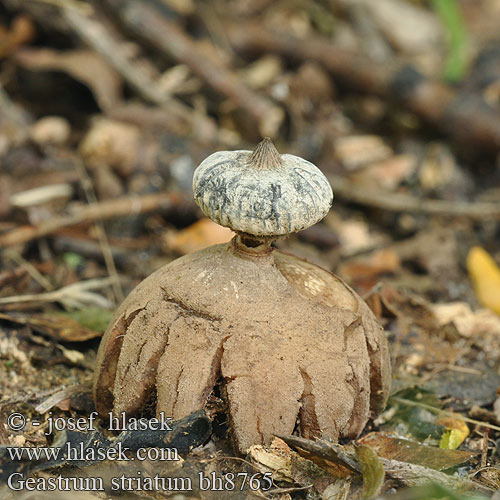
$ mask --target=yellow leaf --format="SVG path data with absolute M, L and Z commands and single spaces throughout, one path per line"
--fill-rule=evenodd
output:
M 451 417 L 443 417 L 436 420 L 436 424 L 444 426 L 446 429 L 440 441 L 440 448 L 445 449 L 454 450 L 458 448 L 469 434 L 469 429 L 466 423 L 462 420 Z
M 469 252 L 466 263 L 468 271 L 474 286 L 476 295 L 480 303 L 500 315 L 500 268 L 491 256 L 481 247 L 475 246 Z
M 203 218 L 186 228 L 179 231 L 170 231 L 165 234 L 163 238 L 163 246 L 168 251 L 173 251 L 183 255 L 197 251 L 205 247 L 230 241 L 235 235 L 229 228 L 220 226 L 208 218 Z

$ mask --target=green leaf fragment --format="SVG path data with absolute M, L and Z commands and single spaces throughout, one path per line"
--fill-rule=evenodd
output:
M 62 315 L 73 319 L 83 326 L 92 330 L 99 332 L 104 332 L 108 324 L 111 320 L 113 316 L 113 311 L 96 307 L 90 307 L 82 309 L 68 312 L 60 313 Z
M 63 259 L 67 266 L 71 269 L 75 269 L 81 264 L 84 262 L 84 258 L 80 255 L 73 252 L 67 252 L 63 254 Z
M 385 474 L 382 463 L 373 449 L 368 446 L 362 445 L 356 447 L 356 454 L 362 471 L 363 481 L 363 488 L 362 499 L 369 499 L 378 496 L 383 486 Z
M 467 69 L 468 61 L 467 53 L 469 45 L 465 22 L 459 4 L 456 0 L 432 0 L 432 5 L 440 19 L 446 30 L 448 38 L 448 56 L 445 64 L 444 75 L 445 79 L 452 82 L 460 80 L 464 75 Z

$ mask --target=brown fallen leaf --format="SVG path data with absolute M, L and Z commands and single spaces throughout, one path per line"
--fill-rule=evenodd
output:
M 352 474 L 361 472 L 361 467 L 354 453 L 347 448 L 321 440 L 314 442 L 310 440 L 294 436 L 281 436 L 283 440 L 297 450 L 299 454 L 325 470 L 335 477 L 345 477 Z M 386 476 L 395 479 L 408 486 L 417 486 L 431 482 L 436 482 L 452 488 L 458 488 L 472 485 L 469 480 L 452 476 L 426 466 L 405 462 L 399 460 L 383 458 L 377 453 L 383 466 Z M 438 451 L 456 453 L 456 451 L 438 449 Z M 339 473 L 345 474 L 340 476 Z
M 355 473 L 361 473 L 361 468 L 354 455 L 354 453 L 343 449 L 343 447 L 323 440 L 314 441 L 296 436 L 279 436 L 283 441 L 297 451 L 299 455 L 309 460 L 325 470 L 334 477 L 341 478 L 347 477 Z
M 386 244 L 388 240 L 385 234 L 374 230 L 368 224 L 365 220 L 356 218 L 344 219 L 333 211 L 331 211 L 324 220 L 328 227 L 337 235 L 340 242 L 340 252 L 343 257 L 349 257 L 359 253 L 367 251 Z
M 403 485 L 412 487 L 425 485 L 429 483 L 436 483 L 453 489 L 470 488 L 474 485 L 469 479 L 449 475 L 424 466 L 402 462 L 395 460 L 390 460 L 381 458 L 387 476 L 400 481 Z
M 102 164 L 107 165 L 124 177 L 130 176 L 136 168 L 139 161 L 139 155 L 141 135 L 140 128 L 134 125 L 110 119 L 99 117 L 92 122 L 92 125 L 80 143 L 79 149 L 81 154 L 91 169 L 92 170 L 98 170 L 102 168 Z
M 30 42 L 34 38 L 36 31 L 33 22 L 27 17 L 23 15 L 17 15 L 13 20 L 9 29 L 6 29 L 2 26 L 0 26 L 0 59 L 7 56 L 20 46 Z
M 392 191 L 402 183 L 410 178 L 414 173 L 417 167 L 417 157 L 406 154 L 401 155 L 395 155 L 389 158 L 374 162 L 350 177 L 350 179 L 360 185 L 368 185 L 387 190 Z
M 453 302 L 449 303 L 437 304 L 430 305 L 439 323 L 443 326 L 451 323 L 462 337 L 469 338 L 489 334 L 500 336 L 500 317 L 492 311 L 488 309 L 480 309 L 476 311 L 472 311 L 470 305 L 464 302 Z
M 387 146 L 381 137 L 373 135 L 358 135 L 360 136 L 350 135 L 352 136 L 342 137 L 336 140 L 335 145 L 335 155 L 343 166 L 348 170 L 352 171 L 363 167 L 371 163 L 389 158 L 393 154 L 391 148 Z
M 0 311 L 0 319 L 19 324 L 27 325 L 37 332 L 52 338 L 58 341 L 77 342 L 82 342 L 94 338 L 99 337 L 103 334 L 83 326 L 75 320 L 69 317 L 62 316 L 55 314 L 50 314 L 15 313 L 7 314 Z
M 90 50 L 79 50 L 59 51 L 48 49 L 25 48 L 17 51 L 15 55 L 15 60 L 24 67 L 34 71 L 63 71 L 89 88 L 92 92 L 99 106 L 104 110 L 109 110 L 118 103 L 121 97 L 121 80 L 118 74 L 96 53 Z
M 173 251 L 182 255 L 194 252 L 215 244 L 225 243 L 231 240 L 234 236 L 234 232 L 227 228 L 219 225 L 207 218 L 203 218 L 183 230 L 177 231 L 169 231 L 163 237 L 163 249 L 168 252 Z
M 254 445 L 248 451 L 250 460 L 262 474 L 271 473 L 274 481 L 280 481 L 297 484 L 304 488 L 309 488 L 313 487 L 320 493 L 326 494 L 327 489 L 341 481 L 336 474 L 331 473 L 290 448 L 281 438 L 275 438 L 272 442 L 270 446 Z M 334 497 L 321 497 L 324 498 L 336 498 Z
M 376 452 L 378 456 L 386 459 L 418 465 L 437 470 L 445 470 L 468 461 L 478 454 L 476 453 L 467 451 L 443 449 L 426 445 L 410 440 L 391 435 L 385 432 L 373 432 L 358 440 L 358 443 L 369 446 Z
M 30 136 L 33 141 L 39 145 L 52 144 L 59 144 L 61 145 L 65 143 L 69 140 L 71 132 L 71 126 L 69 122 L 66 118 L 59 116 L 45 116 L 33 124 L 30 128 Z
M 256 465 L 259 470 L 263 473 L 271 472 L 275 481 L 282 481 L 292 483 L 295 481 L 292 469 L 292 454 L 299 455 L 294 452 L 279 438 L 275 438 L 269 447 L 258 445 L 254 445 L 249 448 L 248 453 L 251 462 Z
M 397 253 L 392 248 L 385 248 L 375 252 L 370 255 L 365 257 L 355 258 L 341 264 L 337 270 L 340 276 L 347 280 L 350 285 L 358 289 L 367 290 L 373 287 L 377 282 L 381 275 L 394 273 L 400 269 L 401 262 Z
M 367 0 L 361 2 L 366 7 L 376 25 L 393 47 L 407 54 L 421 54 L 430 51 L 436 52 L 436 48 L 444 39 L 444 29 L 434 14 L 419 4 L 411 2 L 401 2 L 397 0 L 386 0 L 375 2 Z

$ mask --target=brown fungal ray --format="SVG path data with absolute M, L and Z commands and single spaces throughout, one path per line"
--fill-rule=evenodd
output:
M 96 362 L 96 366 L 94 378 L 94 399 L 97 411 L 101 414 L 105 414 L 112 410 L 114 397 L 112 392 L 115 380 L 118 361 L 122 348 L 124 338 L 130 323 L 133 319 L 142 309 L 142 307 L 127 314 L 124 309 L 128 302 L 126 300 L 123 305 L 118 309 L 113 320 L 108 327 L 101 341 L 101 346 L 105 346 L 99 349 Z
M 269 442 L 274 434 L 292 434 L 298 419 L 300 432 L 305 436 L 337 438 L 358 436 L 372 413 L 382 406 L 387 398 L 390 363 L 385 335 L 370 310 L 357 295 L 340 280 L 324 270 L 295 257 L 275 251 L 262 254 L 242 252 L 234 241 L 228 244 L 214 246 L 181 258 L 160 269 L 138 286 L 120 307 L 101 344 L 95 378 L 95 398 L 109 392 L 114 396 L 102 401 L 98 408 L 101 413 L 109 407 L 114 411 L 136 412 L 144 403 L 147 393 L 157 386 L 157 409 L 174 418 L 181 418 L 204 406 L 218 376 L 222 374 L 234 439 L 238 449 L 243 452 L 252 444 Z M 106 356 L 118 350 L 120 357 L 108 366 Z
M 284 316 L 269 319 L 268 315 L 264 314 L 263 322 L 255 324 L 242 325 L 225 344 L 225 351 L 222 361 L 222 373 L 226 383 L 226 389 L 230 420 L 237 446 L 243 451 L 253 444 L 267 442 L 272 435 L 293 432 L 300 406 L 300 397 L 303 391 L 303 385 L 298 368 L 297 359 L 300 354 L 299 346 L 290 344 L 290 338 L 293 333 L 290 329 L 290 324 Z
M 389 348 L 382 328 L 363 300 L 342 280 L 337 276 L 313 264 L 281 251 L 275 253 L 275 261 L 277 266 L 291 284 L 300 294 L 312 297 L 328 306 L 333 306 L 359 313 L 362 324 L 362 329 L 370 359 L 370 379 L 371 383 L 370 396 L 370 411 L 376 416 L 385 406 L 388 398 L 391 380 L 391 368 Z
M 217 322 L 200 317 L 193 317 L 181 316 L 173 322 L 170 328 L 168 345 L 159 361 L 157 377 L 157 411 L 162 411 L 175 417 L 187 415 L 198 409 L 203 408 L 214 386 L 219 373 L 224 339 L 221 335 Z
M 170 326 L 176 317 L 176 312 L 171 306 L 157 299 L 150 301 L 144 309 L 135 316 L 128 326 L 117 365 L 113 391 L 115 413 L 134 413 L 142 407 L 150 394 L 155 388 L 157 380 L 156 372 L 159 360 L 168 343 Z M 148 332 L 147 336 L 143 332 Z

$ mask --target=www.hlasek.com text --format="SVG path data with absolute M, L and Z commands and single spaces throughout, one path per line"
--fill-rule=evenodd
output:
M 75 446 L 68 442 L 62 447 L 8 447 L 7 450 L 12 461 L 19 461 L 23 460 L 34 461 L 57 461 L 62 459 L 66 462 L 78 462 L 82 461 L 95 462 L 107 460 L 116 461 L 130 461 L 136 460 L 143 461 L 147 460 L 158 461 L 179 461 L 179 456 L 176 448 L 148 448 L 150 447 L 139 448 L 130 455 L 131 449 L 118 442 L 110 447 L 86 447 L 82 441 Z

